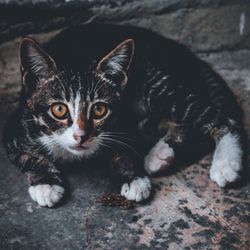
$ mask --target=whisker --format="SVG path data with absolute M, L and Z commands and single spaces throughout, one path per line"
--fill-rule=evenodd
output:
M 89 96 L 93 91 L 94 87 L 94 74 L 92 74 L 91 77 L 91 84 L 89 92 Z
M 119 140 L 112 138 L 105 137 L 101 137 L 105 142 L 116 143 L 121 146 L 125 149 L 128 149 L 134 153 L 139 157 L 142 158 L 142 156 L 132 147 L 128 144 Z
M 98 93 L 101 89 L 105 89 L 109 87 L 109 85 L 107 84 L 104 86 L 103 87 L 104 84 L 103 82 L 103 85 L 100 86 L 96 91 L 97 95 Z
M 136 141 L 135 140 L 131 138 L 127 138 L 119 135 L 115 135 L 109 134 L 111 135 L 101 135 L 104 137 L 111 138 L 109 137 L 113 138 L 112 137 L 115 139 L 121 139 L 126 140 L 132 142 Z
M 50 73 L 50 77 L 53 77 L 57 79 L 64 91 L 66 94 L 66 90 L 65 87 L 60 78 L 61 72 L 60 72 L 56 74 L 54 73 L 56 72 L 50 71 L 49 75 Z
M 108 145 L 107 145 L 102 141 L 98 141 L 98 145 L 99 143 L 100 145 L 112 150 L 112 147 Z M 95 141 L 94 139 L 93 141 Z
M 43 149 L 47 147 L 47 145 L 41 144 L 33 153 L 34 155 L 41 152 Z
M 129 135 L 129 134 L 125 132 L 121 132 L 117 131 L 110 132 L 106 131 L 108 132 L 101 132 L 104 134 L 120 134 Z
M 105 82 L 101 79 L 99 79 L 93 91 L 94 96 L 97 92 L 98 95 L 98 92 L 103 86 Z M 100 84 L 100 88 L 99 86 Z
M 23 121 L 27 122 L 35 122 L 37 120 L 33 119 L 28 119 Z
M 41 143 L 38 147 L 33 153 L 34 154 L 40 153 L 42 150 L 47 149 L 50 154 L 52 153 L 52 146 L 57 145 L 58 145 L 58 143 L 56 139 L 55 138 L 51 138 L 50 141 L 47 142 L 47 144 L 42 144 L 39 139 L 40 138 L 34 140 L 40 143 Z

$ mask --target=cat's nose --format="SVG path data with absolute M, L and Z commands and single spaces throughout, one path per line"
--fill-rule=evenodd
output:
M 75 135 L 73 135 L 73 137 L 79 144 L 81 141 L 81 136 Z
M 78 132 L 74 132 L 73 137 L 79 144 L 81 141 L 83 141 L 83 137 L 84 138 L 86 134 L 84 131 L 80 131 Z

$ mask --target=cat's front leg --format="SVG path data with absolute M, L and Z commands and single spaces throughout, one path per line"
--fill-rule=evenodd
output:
M 156 143 L 146 156 L 144 160 L 144 165 L 146 172 L 150 175 L 154 174 L 155 173 L 164 171 L 169 168 L 173 161 L 174 161 L 175 153 L 173 148 L 166 142 L 164 137 L 163 137 Z
M 164 130 L 165 135 L 159 139 L 159 140 L 151 149 L 146 156 L 144 160 L 144 167 L 146 171 L 149 175 L 151 175 L 155 173 L 162 172 L 166 170 L 170 167 L 174 160 L 175 156 L 175 152 L 177 148 L 184 144 L 184 143 L 186 139 L 186 129 L 185 129 L 181 126 L 175 124 L 171 122 L 166 122 L 163 129 L 161 130 L 165 129 Z
M 213 128 L 213 132 L 210 134 L 214 139 L 216 143 L 216 146 L 210 171 L 210 176 L 211 180 L 215 181 L 220 187 L 224 187 L 231 183 L 235 182 L 236 180 L 240 179 L 240 173 L 242 169 L 242 161 L 244 150 L 243 152 L 242 144 L 241 133 L 235 129 L 230 128 L 225 126 L 221 128 Z
M 41 206 L 53 207 L 57 203 L 62 199 L 65 190 L 62 185 L 61 173 L 55 168 L 54 164 L 47 159 L 43 155 L 38 156 L 34 156 L 29 153 L 24 153 L 16 156 L 16 160 L 21 170 L 27 174 L 28 180 L 30 184 L 29 191 L 30 197 L 35 201 Z
M 40 184 L 32 186 L 29 187 L 29 193 L 31 198 L 35 201 L 41 206 L 53 207 L 54 205 L 60 201 L 63 196 L 64 192 L 64 188 L 62 186 L 56 185 L 43 184 Z
M 146 199 L 150 197 L 151 191 L 151 183 L 149 178 L 144 174 L 139 162 L 135 162 L 129 154 L 123 153 L 125 154 L 115 154 L 113 157 L 111 167 L 112 165 L 112 170 L 114 175 L 122 182 L 120 194 L 129 200 L 139 202 Z

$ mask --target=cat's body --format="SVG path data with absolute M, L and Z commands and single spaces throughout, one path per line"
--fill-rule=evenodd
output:
M 202 136 L 215 140 L 217 146 L 209 176 L 221 186 L 236 180 L 241 167 L 242 153 L 239 132 L 241 128 L 240 110 L 224 81 L 202 61 L 197 58 L 184 46 L 143 29 L 122 27 L 109 25 L 85 25 L 62 33 L 47 45 L 46 50 L 56 63 L 43 52 L 38 45 L 29 39 L 24 40 L 21 45 L 21 65 L 24 87 L 20 109 L 15 116 L 18 122 L 12 122 L 12 135 L 7 137 L 7 146 L 10 158 L 20 166 L 23 171 L 27 173 L 31 183 L 30 196 L 41 205 L 53 206 L 61 197 L 63 192 L 60 174 L 57 168 L 57 162 L 91 157 L 104 148 L 114 145 L 121 146 L 119 150 L 113 147 L 114 154 L 111 166 L 124 183 L 120 193 L 129 199 L 138 201 L 148 198 L 151 189 L 150 180 L 144 175 L 143 166 L 149 175 L 166 169 L 171 165 L 179 148 Z M 83 144 L 80 149 L 71 149 L 75 141 Z M 65 111 L 67 116 L 52 117 Z M 143 161 L 134 150 L 144 157 Z M 135 142 L 129 142 L 129 138 L 134 138 Z

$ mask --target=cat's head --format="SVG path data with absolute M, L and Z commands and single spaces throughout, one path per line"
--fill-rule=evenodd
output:
M 115 110 L 121 98 L 124 89 L 128 81 L 127 74 L 133 56 L 134 48 L 134 43 L 132 39 L 126 40 L 120 44 L 106 55 L 90 70 L 82 68 L 82 72 L 62 71 L 57 67 L 56 63 L 33 39 L 26 37 L 21 41 L 20 48 L 20 56 L 22 79 L 26 105 L 28 113 L 32 115 L 32 120 L 26 123 L 31 124 L 38 130 L 37 139 L 54 157 L 58 158 L 62 157 L 66 158 L 73 157 L 86 157 L 94 153 L 104 144 L 110 139 L 108 132 L 110 127 L 115 121 Z

